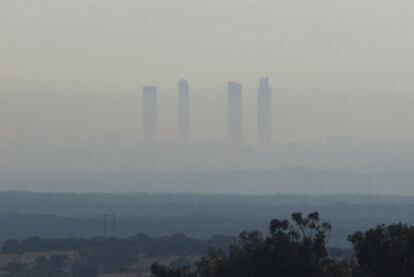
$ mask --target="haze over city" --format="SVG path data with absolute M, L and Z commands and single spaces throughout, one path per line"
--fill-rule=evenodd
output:
M 202 184 L 209 183 L 210 171 L 242 171 L 256 183 L 246 189 L 236 185 L 240 179 L 225 176 L 217 181 L 217 192 L 254 193 L 285 192 L 305 193 L 338 192 L 414 193 L 410 185 L 414 157 L 413 104 L 413 35 L 414 23 L 410 12 L 414 5 L 409 1 L 311 1 L 206 1 L 158 0 L 124 1 L 5 0 L 0 5 L 1 54 L 0 101 L 0 146 L 3 154 L 0 158 L 4 188 L 64 191 L 125 191 L 174 191 L 175 187 L 161 180 L 158 187 L 149 182 L 127 174 L 123 175 L 126 185 L 108 183 L 103 176 L 96 176 L 92 184 L 86 176 L 67 177 L 63 172 L 119 172 L 150 171 L 191 171 Z M 185 182 L 185 187 L 175 188 L 180 192 L 207 192 L 204 185 L 196 186 Z M 308 170 L 319 172 L 312 175 L 314 187 L 295 179 L 298 174 L 306 176 Z M 45 176 L 71 180 L 79 186 L 58 184 L 53 178 L 47 182 L 42 181 Z M 327 180 L 318 188 L 317 182 L 326 175 L 338 176 L 336 186 Z M 394 187 L 389 187 L 381 174 L 394 177 Z M 353 190 L 345 185 L 348 179 L 358 179 Z M 272 172 L 268 178 L 263 175 L 253 173 L 263 170 Z M 62 172 L 57 175 L 42 174 L 46 171 Z M 26 174 L 38 171 L 42 178 Z M 172 184 L 182 183 L 183 179 L 176 177 Z M 230 183 L 224 190 L 221 182 Z
M 414 1 L 403 0 L 42 0 L 0 0 L 0 275 L 6 277 L 310 277 L 386 277 L 414 276 Z
M 297 142 L 306 143 L 331 137 L 362 138 L 380 140 L 412 140 L 414 136 L 412 125 L 413 85 L 411 77 L 413 73 L 411 51 L 414 41 L 411 35 L 414 25 L 410 12 L 414 4 L 409 1 L 399 1 L 395 4 L 385 1 L 253 1 L 146 1 L 62 1 L 12 1 L 6 0 L 1 2 L 1 110 L 2 144 L 17 141 L 32 143 L 39 141 L 52 144 L 94 144 L 114 135 L 122 142 L 131 144 L 142 138 L 142 85 L 158 85 L 159 139 L 172 140 L 176 139 L 177 101 L 176 88 L 178 80 L 185 78 L 191 86 L 191 136 L 194 141 L 221 140 L 226 138 L 226 89 L 228 81 L 243 83 L 244 134 L 251 143 L 256 143 L 256 118 L 257 108 L 256 93 L 259 77 L 269 77 L 273 92 L 273 141 L 278 142 Z

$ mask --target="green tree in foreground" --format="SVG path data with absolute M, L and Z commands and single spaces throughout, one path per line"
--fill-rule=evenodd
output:
M 331 224 L 324 222 L 320 222 L 319 214 L 315 212 L 304 217 L 300 212 L 292 214 L 291 221 L 274 219 L 269 223 L 269 235 L 265 236 L 258 231 L 240 233 L 238 244 L 231 247 L 228 256 L 221 251 L 210 250 L 207 256 L 202 258 L 196 265 L 195 269 L 192 273 L 175 271 L 158 265 L 153 270 L 153 274 L 158 277 L 181 277 L 185 276 L 208 277 L 253 277 L 296 276 L 348 276 L 347 267 L 342 267 L 328 259 L 326 246 L 329 233 L 331 229 Z
M 414 227 L 401 224 L 387 225 L 378 225 L 375 229 L 371 229 L 365 232 L 357 232 L 347 238 L 352 243 L 358 265 L 358 269 L 353 275 L 358 276 L 414 276 Z

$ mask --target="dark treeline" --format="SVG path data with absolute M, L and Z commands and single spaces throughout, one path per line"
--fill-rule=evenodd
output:
M 22 240 L 6 240 L 2 246 L 2 255 L 18 257 L 30 253 L 37 253 L 33 263 L 11 261 L 0 268 L 1 276 L 14 277 L 96 277 L 103 273 L 118 273 L 137 272 L 136 266 L 140 259 L 151 256 L 158 260 L 164 257 L 173 256 L 179 259 L 169 263 L 154 263 L 151 268 L 154 277 L 237 277 L 311 276 L 342 277 L 354 276 L 358 277 L 395 276 L 414 276 L 414 227 L 402 224 L 381 225 L 363 232 L 356 232 L 348 236 L 348 240 L 353 247 L 352 252 L 336 249 L 328 249 L 329 238 L 332 227 L 330 223 L 321 221 L 316 211 L 305 216 L 300 213 L 293 213 L 290 220 L 272 219 L 266 233 L 258 231 L 242 231 L 237 241 L 234 237 L 214 236 L 208 240 L 197 240 L 178 234 L 166 237 L 154 238 L 144 234 L 140 234 L 129 238 L 57 239 L 45 239 L 34 237 Z
M 206 240 L 200 240 L 187 237 L 182 234 L 174 234 L 170 236 L 160 237 L 151 237 L 146 234 L 138 234 L 128 238 L 106 238 L 98 237 L 90 239 L 77 238 L 57 239 L 48 239 L 37 237 L 33 237 L 21 240 L 12 239 L 5 241 L 2 245 L 2 252 L 18 254 L 29 252 L 60 251 L 70 251 L 87 250 L 95 253 L 106 252 L 120 252 L 129 253 L 133 255 L 144 255 L 152 257 L 178 255 L 202 255 L 210 248 L 225 248 L 232 244 L 236 241 L 234 237 L 229 236 L 215 235 Z
M 25 276 L 57 276 L 58 268 L 63 272 L 71 272 L 77 276 L 74 272 L 85 270 L 88 272 L 85 276 L 91 276 L 92 272 L 112 273 L 133 271 L 134 264 L 140 256 L 151 257 L 176 256 L 201 256 L 211 248 L 224 249 L 235 242 L 235 237 L 216 235 L 207 240 L 200 240 L 189 238 L 182 234 L 175 234 L 171 236 L 161 237 L 151 237 L 145 234 L 139 234 L 128 238 L 106 238 L 98 237 L 90 239 L 80 239 L 76 238 L 60 239 L 45 239 L 37 237 L 33 237 L 21 240 L 12 239 L 4 242 L 2 246 L 2 254 L 8 254 L 23 255 L 24 253 L 39 252 L 45 253 L 52 251 L 76 251 L 79 255 L 79 259 L 74 263 L 70 269 L 62 270 L 69 261 L 65 254 L 60 254 L 49 258 L 41 257 L 35 261 L 33 265 L 26 267 L 21 263 L 10 263 L 4 269 L 14 274 L 9 276 L 18 276 L 24 272 Z M 41 275 L 36 275 L 39 271 L 42 271 Z
M 333 226 L 329 242 L 329 246 L 345 248 L 351 246 L 346 239 L 347 235 L 359 230 L 364 231 L 379 224 L 391 224 L 395 222 L 403 222 L 414 226 L 414 197 L 367 195 L 330 195 L 320 196 L 298 195 L 205 195 L 183 194 L 149 194 L 141 193 L 119 194 L 79 194 L 8 192 L 0 192 L 0 242 L 12 238 L 22 239 L 34 236 L 39 236 L 44 238 L 71 237 L 91 238 L 103 235 L 103 214 L 116 214 L 116 237 L 129 237 L 139 233 L 146 233 L 152 236 L 167 236 L 171 234 L 185 232 L 189 237 L 206 239 L 215 234 L 237 236 L 241 230 L 258 230 L 265 232 L 267 223 L 273 218 L 286 218 L 294 211 L 300 210 L 306 213 L 318 210 Z
M 319 214 L 315 212 L 305 217 L 300 213 L 293 213 L 291 221 L 274 219 L 270 223 L 267 236 L 257 231 L 241 233 L 237 244 L 231 246 L 229 252 L 225 253 L 219 250 L 210 250 L 207 255 L 196 262 L 195 267 L 168 267 L 157 263 L 152 266 L 152 272 L 157 277 L 236 277 L 312 276 L 341 277 L 355 276 L 362 277 L 387 276 L 391 277 L 414 276 L 414 227 L 402 224 L 382 225 L 364 232 L 357 232 L 348 236 L 348 240 L 353 244 L 354 256 L 350 259 L 334 259 L 328 255 L 327 246 L 331 224 L 319 221 Z

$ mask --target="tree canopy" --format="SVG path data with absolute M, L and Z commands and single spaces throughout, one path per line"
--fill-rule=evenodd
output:
M 362 276 L 414 276 L 414 227 L 403 224 L 394 224 L 392 225 L 380 225 L 365 232 L 357 232 L 347 238 L 352 244 L 359 267 L 355 275 L 359 274 Z
M 157 265 L 153 266 L 153 273 L 158 277 L 174 277 L 183 276 L 206 277 L 249 277 L 253 276 L 260 277 L 289 276 L 342 276 L 336 274 L 347 274 L 346 269 L 343 273 L 334 262 L 329 259 L 326 246 L 331 226 L 328 222 L 320 222 L 319 213 L 315 212 L 304 216 L 300 213 L 292 213 L 291 221 L 274 219 L 270 222 L 267 236 L 258 231 L 240 233 L 238 242 L 230 248 L 230 252 L 226 255 L 223 251 L 211 249 L 208 254 L 199 261 L 193 271 L 183 270 L 174 270 Z

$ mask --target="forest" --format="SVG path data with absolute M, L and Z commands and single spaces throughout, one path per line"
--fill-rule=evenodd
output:
M 402 223 L 376 226 L 365 231 L 357 231 L 347 236 L 352 249 L 328 248 L 332 224 L 321 219 L 318 211 L 307 214 L 297 212 L 291 214 L 290 219 L 273 219 L 269 222 L 268 229 L 265 233 L 257 230 L 240 232 L 238 239 L 230 236 L 216 235 L 207 240 L 190 239 L 181 233 L 166 237 L 151 237 L 145 234 L 140 234 L 127 238 L 105 237 L 97 237 L 89 239 L 68 238 L 64 239 L 45 239 L 34 237 L 21 240 L 11 239 L 3 242 L 0 261 L 2 276 L 15 277 L 76 277 L 95 277 L 105 274 L 123 274 L 140 272 L 137 266 L 140 260 L 152 257 L 150 268 L 153 277 L 233 277 L 312 276 L 414 276 L 414 227 Z M 36 258 L 29 262 L 22 258 L 29 253 L 37 253 Z M 166 257 L 175 257 L 166 264 Z M 9 263 L 3 262 L 9 257 Z

